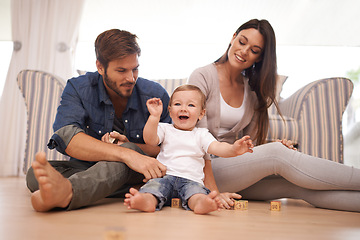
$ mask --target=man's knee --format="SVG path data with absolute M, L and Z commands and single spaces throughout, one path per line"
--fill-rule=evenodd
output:
M 32 167 L 27 171 L 26 178 L 26 182 L 28 189 L 32 192 L 34 192 L 38 190 L 39 189 L 38 182 L 34 174 L 33 168 Z
M 130 142 L 126 142 L 121 145 L 119 146 L 134 150 L 135 151 L 143 155 L 145 155 L 145 154 L 140 147 L 139 147 L 134 143 Z

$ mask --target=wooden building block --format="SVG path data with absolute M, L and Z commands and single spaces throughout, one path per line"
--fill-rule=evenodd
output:
M 247 210 L 248 208 L 248 201 L 246 200 L 235 200 L 234 203 L 233 209 L 236 210 Z
M 271 201 L 270 206 L 270 210 L 273 211 L 280 211 L 281 209 L 281 202 L 279 201 Z
M 171 203 L 171 207 L 178 208 L 182 207 L 181 206 L 181 200 L 178 198 L 172 198 Z
M 104 240 L 125 240 L 125 233 L 122 231 L 112 230 L 108 230 L 110 231 L 106 231 L 104 236 Z

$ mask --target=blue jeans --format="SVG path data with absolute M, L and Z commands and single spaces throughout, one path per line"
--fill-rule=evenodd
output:
M 180 198 L 182 203 L 182 207 L 188 210 L 192 210 L 188 206 L 188 202 L 189 198 L 195 194 L 201 193 L 207 195 L 211 191 L 201 184 L 197 182 L 187 179 L 170 175 L 166 175 L 162 178 L 158 178 L 149 180 L 145 185 L 140 188 L 139 192 L 144 193 L 150 193 L 156 197 L 158 201 L 158 206 L 157 204 L 156 210 L 160 210 L 164 206 L 169 206 L 172 198 Z

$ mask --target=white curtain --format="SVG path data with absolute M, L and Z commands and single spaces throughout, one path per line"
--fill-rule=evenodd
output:
M 0 102 L 0 124 L 1 128 L 0 141 L 0 176 L 17 176 L 22 174 L 22 167 L 25 148 L 26 134 L 26 113 L 25 104 L 16 82 L 16 77 L 19 72 L 24 69 L 42 70 L 58 76 L 65 80 L 73 76 L 74 70 L 73 52 L 76 46 L 79 27 L 85 0 L 12 0 L 11 4 L 12 22 L 12 36 L 14 44 L 14 49 L 6 80 Z

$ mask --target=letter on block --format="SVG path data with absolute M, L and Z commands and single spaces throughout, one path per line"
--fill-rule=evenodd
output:
M 171 203 L 171 207 L 178 208 L 180 208 L 181 204 L 179 203 L 181 202 L 179 198 L 172 198 Z
M 246 200 L 235 200 L 234 205 L 234 210 L 247 210 L 248 208 L 248 201 Z
M 279 201 L 271 201 L 270 206 L 270 210 L 273 211 L 280 211 L 281 209 L 281 202 Z

